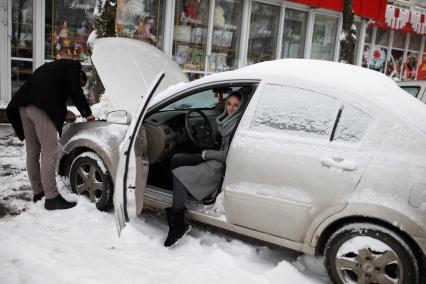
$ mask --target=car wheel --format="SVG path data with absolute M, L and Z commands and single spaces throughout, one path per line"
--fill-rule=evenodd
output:
M 398 234 L 384 227 L 377 225 L 365 223 L 347 224 L 334 233 L 327 242 L 325 250 L 325 257 L 324 264 L 333 283 L 419 283 L 419 269 L 417 260 L 409 246 Z
M 110 174 L 101 158 L 93 152 L 86 152 L 81 154 L 74 159 L 70 168 L 70 184 L 73 191 L 79 194 L 88 196 L 91 202 L 95 203 L 97 208 L 102 211 L 108 210 L 112 206 L 113 190 L 112 180 Z

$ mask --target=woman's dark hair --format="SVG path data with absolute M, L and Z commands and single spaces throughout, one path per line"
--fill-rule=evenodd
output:
M 236 90 L 238 91 L 233 91 L 233 92 L 229 94 L 228 99 L 233 96 L 238 98 L 241 102 L 243 95 L 240 91 Z

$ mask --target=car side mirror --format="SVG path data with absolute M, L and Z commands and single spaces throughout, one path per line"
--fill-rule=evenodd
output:
M 131 120 L 131 114 L 124 110 L 115 110 L 117 111 L 112 111 L 107 114 L 106 119 L 107 122 L 123 124 L 130 124 Z

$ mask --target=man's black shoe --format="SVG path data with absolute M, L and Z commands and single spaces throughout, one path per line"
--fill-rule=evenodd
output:
M 50 199 L 46 199 L 45 202 L 45 209 L 50 210 L 64 209 L 68 209 L 73 207 L 76 206 L 76 202 L 70 202 L 66 200 L 59 194 L 55 197 Z
M 35 203 L 40 200 L 45 196 L 44 192 L 42 192 L 38 194 L 34 194 L 33 197 L 32 201 Z

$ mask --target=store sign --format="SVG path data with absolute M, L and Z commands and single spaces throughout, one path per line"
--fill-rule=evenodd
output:
M 67 8 L 71 9 L 84 10 L 86 13 L 91 10 L 94 10 L 95 6 L 93 1 L 89 1 L 92 2 L 92 6 L 90 3 L 81 3 L 86 1 L 72 0 L 64 0 L 64 6 Z

